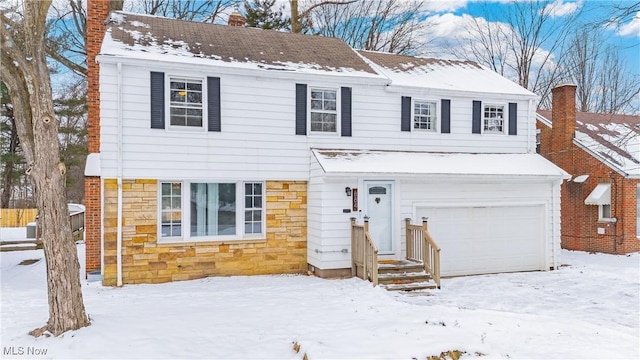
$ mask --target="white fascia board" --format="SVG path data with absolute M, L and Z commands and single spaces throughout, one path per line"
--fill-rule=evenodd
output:
M 622 176 L 626 178 L 640 178 L 640 175 L 636 176 L 631 176 L 633 175 L 628 174 L 621 169 L 617 167 L 605 158 L 599 154 L 590 149 L 578 141 L 574 137 L 573 144 L 579 147 L 602 163 L 606 165 L 618 173 Z
M 475 174 L 423 174 L 401 173 L 355 173 L 331 172 L 325 173 L 320 178 L 333 179 L 340 179 L 349 180 L 355 178 L 364 178 L 374 180 L 389 180 L 414 179 L 418 178 L 431 180 L 446 181 L 450 183 L 466 183 L 471 182 L 475 183 L 482 182 L 496 183 L 496 179 L 500 180 L 497 182 L 518 183 L 530 183 L 553 182 L 569 178 L 569 175 L 512 175 L 490 174 L 481 175 Z
M 422 86 L 414 86 L 396 85 L 390 84 L 384 89 L 388 92 L 396 94 L 403 94 L 407 95 L 416 94 L 422 95 L 437 94 L 440 96 L 461 97 L 466 97 L 475 99 L 488 97 L 497 97 L 504 98 L 507 100 L 525 101 L 534 100 L 539 100 L 539 96 L 535 95 L 519 94 L 510 93 L 480 92 L 469 90 L 456 90 L 426 87 Z
M 115 64 L 120 63 L 124 65 L 138 66 L 148 68 L 153 68 L 164 69 L 172 71 L 198 71 L 206 73 L 215 73 L 245 76 L 251 76 L 259 78 L 273 78 L 307 82 L 330 81 L 348 84 L 378 85 L 383 86 L 389 84 L 389 79 L 379 74 L 366 74 L 359 72 L 353 75 L 336 72 L 309 73 L 292 71 L 256 69 L 235 66 L 231 63 L 227 66 L 222 66 L 219 64 L 204 64 L 175 61 L 170 56 L 168 60 L 158 60 L 140 59 L 115 55 L 109 55 L 104 54 L 96 56 L 96 61 L 101 64 Z
M 550 128 L 552 128 L 552 122 L 548 119 L 536 112 L 536 120 L 540 121 L 543 124 Z

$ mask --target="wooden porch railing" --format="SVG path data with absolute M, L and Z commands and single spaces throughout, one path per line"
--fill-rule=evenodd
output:
M 371 238 L 368 228 L 368 222 L 369 218 L 365 216 L 363 225 L 356 224 L 356 218 L 351 218 L 351 238 L 352 260 L 352 276 L 358 276 L 358 268 L 361 267 L 362 271 L 361 278 L 372 282 L 374 286 L 378 286 L 378 250 Z
M 429 273 L 436 283 L 439 289 L 441 284 L 440 273 L 440 248 L 429 234 L 427 224 L 427 218 L 422 218 L 422 225 L 416 225 L 410 224 L 411 219 L 405 219 L 406 229 L 406 241 L 407 259 L 410 260 L 422 262 L 426 272 Z

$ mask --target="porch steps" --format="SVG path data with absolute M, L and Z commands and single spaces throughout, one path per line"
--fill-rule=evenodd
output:
M 429 289 L 434 289 L 438 286 L 431 280 L 431 276 L 423 270 L 422 264 L 416 262 L 405 260 L 388 263 L 378 263 L 378 283 L 389 291 L 409 291 Z

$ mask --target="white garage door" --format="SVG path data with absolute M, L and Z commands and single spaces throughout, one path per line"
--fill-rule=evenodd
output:
M 421 217 L 428 217 L 429 232 L 441 248 L 441 271 L 443 276 L 465 275 L 504 272 L 538 270 L 544 270 L 544 226 L 542 206 L 506 206 L 499 207 L 418 208 L 417 215 Z

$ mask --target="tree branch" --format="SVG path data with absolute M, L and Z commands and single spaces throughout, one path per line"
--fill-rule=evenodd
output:
M 345 5 L 357 2 L 358 0 L 352 0 L 348 1 L 323 1 L 319 3 L 315 4 L 311 6 L 307 9 L 299 14 L 299 18 L 302 18 L 307 17 L 312 10 L 318 7 L 328 5 Z
M 59 62 L 66 67 L 77 73 L 86 77 L 87 75 L 87 68 L 73 62 L 60 54 L 53 49 L 46 43 L 45 48 L 46 54 L 53 59 Z

